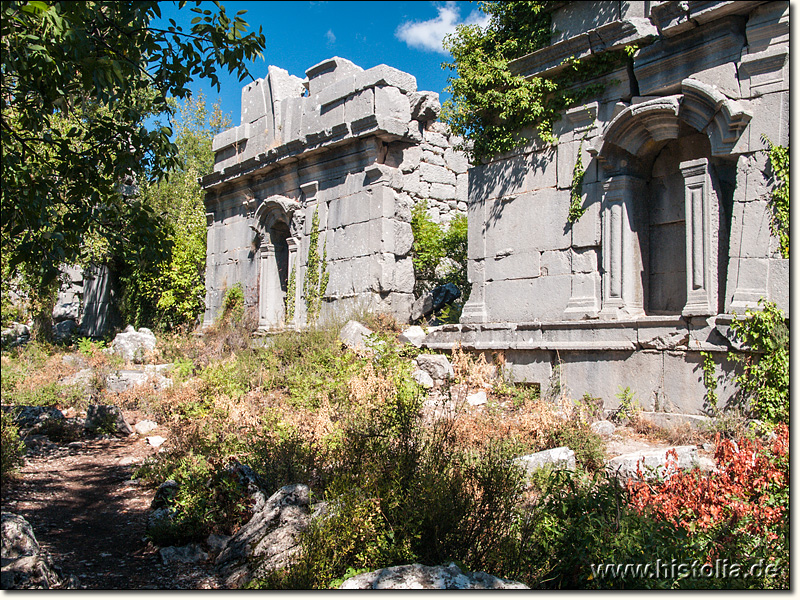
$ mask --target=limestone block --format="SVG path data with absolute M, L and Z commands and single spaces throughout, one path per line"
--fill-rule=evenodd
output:
M 771 185 L 766 175 L 767 170 L 767 159 L 765 154 L 760 152 L 749 155 L 740 156 L 737 163 L 736 178 L 736 187 L 734 191 L 734 216 L 736 212 L 736 204 L 743 203 L 764 198 L 770 194 Z
M 768 263 L 769 267 L 768 284 L 768 299 L 777 303 L 779 309 L 783 311 L 786 318 L 790 317 L 790 300 L 789 276 L 790 272 L 788 259 L 778 258 L 771 258 Z
M 371 202 L 373 199 L 365 191 L 361 193 L 334 199 L 328 203 L 328 218 L 327 225 L 328 229 L 335 229 L 347 226 L 355 223 L 359 223 L 367 221 L 371 218 Z
M 514 463 L 524 469 L 528 478 L 537 470 L 545 467 L 553 469 L 557 469 L 574 470 L 576 465 L 575 452 L 566 446 L 563 446 L 519 457 L 514 459 Z
M 698 72 L 692 75 L 692 78 L 715 87 L 729 98 L 737 99 L 742 97 L 736 65 L 732 62 L 712 67 Z
M 411 224 L 407 222 L 392 220 L 388 221 L 394 225 L 394 237 L 393 250 L 396 255 L 404 256 L 410 252 L 413 245 L 414 239 Z
M 440 131 L 432 129 L 429 129 L 424 132 L 424 140 L 429 147 L 430 145 L 431 150 L 440 149 L 437 151 L 443 153 L 446 149 L 450 148 L 450 144 L 447 138 L 447 135 L 445 131 Z
M 363 210 L 368 213 L 370 219 L 393 218 L 396 208 L 397 195 L 391 188 L 384 186 L 372 187 L 371 194 L 367 198 L 363 205 Z
M 402 182 L 402 189 L 410 194 L 419 197 L 425 198 L 428 196 L 429 186 L 428 182 L 421 181 L 419 169 L 415 169 L 414 171 L 404 175 Z
M 562 363 L 561 375 L 573 398 L 581 397 L 585 393 L 602 398 L 606 408 L 616 409 L 619 405 L 619 400 L 616 396 L 623 387 L 629 386 L 644 410 L 652 410 L 654 395 L 661 386 L 661 377 L 662 352 L 653 351 L 642 351 L 636 352 L 610 350 L 598 351 L 560 352 Z
M 665 352 L 664 357 L 664 371 L 663 394 L 665 405 L 669 412 L 677 412 L 691 414 L 701 414 L 704 407 L 706 390 L 703 384 L 702 358 L 699 352 Z
M 413 202 L 411 198 L 407 194 L 403 193 L 398 195 L 395 204 L 395 211 L 393 217 L 398 220 L 410 223 L 411 221 L 411 209 Z
M 658 477 L 664 477 L 667 472 L 666 465 L 670 458 L 667 453 L 673 449 L 677 455 L 677 467 L 681 470 L 690 470 L 698 463 L 697 446 L 676 446 L 670 449 L 660 449 L 643 451 L 621 455 L 606 461 L 606 468 L 622 480 L 632 479 L 638 479 L 638 473 L 641 472 L 644 479 L 648 480 Z
M 435 153 L 429 150 L 423 151 L 422 160 L 423 162 L 438 166 L 445 167 L 446 165 L 444 155 Z
M 373 226 L 380 225 L 375 220 L 362 223 L 357 223 L 338 229 L 332 231 L 332 242 L 328 244 L 328 255 L 331 260 L 335 260 L 365 256 L 373 252 L 374 248 L 370 243 L 370 231 Z
M 457 175 L 456 186 L 456 193 L 455 198 L 460 203 L 468 203 L 469 199 L 469 173 Z M 466 210 L 466 205 L 465 207 L 461 210 Z
M 395 257 L 394 272 L 394 290 L 409 295 L 413 293 L 415 281 L 415 274 L 412 259 L 409 255 L 405 257 Z M 411 302 L 413 302 L 413 296 L 411 296 L 411 301 L 408 304 L 408 310 L 410 311 Z
M 446 201 L 456 197 L 456 189 L 455 185 L 451 185 L 438 183 L 431 183 L 429 191 L 429 197 L 438 200 Z
M 601 189 L 599 184 L 584 184 L 582 198 L 583 199 L 582 206 L 587 210 L 577 222 L 573 223 L 571 227 L 572 243 L 572 247 L 588 247 L 601 245 L 601 220 L 600 216 L 601 202 Z
M 374 91 L 371 89 L 365 89 L 348 98 L 344 105 L 344 118 L 345 122 L 350 123 L 371 116 L 375 111 L 375 104 Z
M 743 257 L 755 257 L 760 258 L 769 256 L 770 250 L 770 227 L 771 213 L 769 203 L 765 200 L 758 200 L 741 204 L 741 217 L 736 209 L 734 214 L 738 218 L 732 219 L 731 230 L 731 240 L 741 240 L 741 244 L 738 248 L 738 256 Z
M 640 325 L 637 331 L 637 339 L 639 344 L 642 348 L 649 349 L 663 350 L 689 347 L 688 346 L 690 334 L 688 325 L 680 321 L 678 325 L 670 325 L 656 326 L 648 325 L 649 326 Z
M 620 19 L 619 2 L 601 1 L 588 4 L 579 2 L 568 4 L 554 11 L 552 15 L 552 30 L 551 43 L 553 44 L 573 37 L 605 24 Z
M 565 250 L 547 250 L 542 252 L 540 262 L 540 272 L 541 276 L 566 275 L 571 273 L 571 250 L 567 249 Z
M 406 328 L 398 338 L 398 342 L 403 343 L 409 343 L 418 348 L 421 347 L 422 343 L 427 335 L 421 327 L 414 325 Z M 433 384 L 431 380 L 431 385 L 425 387 L 431 387 Z
M 412 119 L 417 121 L 426 122 L 437 119 L 440 113 L 441 107 L 439 100 L 439 94 L 434 92 L 412 92 L 408 94 L 410 103 Z
M 326 289 L 326 294 L 335 297 L 341 297 L 350 295 L 354 292 L 353 285 L 353 279 L 351 267 L 352 261 L 348 260 L 336 260 L 328 262 L 327 271 L 329 275 L 328 285 Z
M 598 132 L 598 115 L 599 103 L 595 101 L 566 110 L 561 116 L 561 119 L 554 124 L 553 129 L 553 133 L 559 138 L 559 144 L 564 142 L 579 141 L 582 139 L 590 139 L 596 136 Z
M 573 182 L 575 165 L 577 160 L 577 155 L 580 148 L 581 154 L 582 164 L 585 170 L 584 181 L 587 183 L 593 182 L 597 180 L 597 162 L 591 156 L 586 149 L 586 143 L 581 149 L 580 142 L 561 142 L 557 148 L 557 184 L 560 189 L 571 189 Z
M 379 119 L 394 119 L 406 125 L 411 119 L 410 107 L 408 99 L 399 89 L 392 87 L 377 87 L 374 89 L 375 97 L 375 114 Z
M 702 317 L 689 318 L 689 338 L 688 345 L 689 349 L 706 351 L 713 350 L 724 352 L 730 349 L 731 345 L 727 336 L 721 333 L 715 322 L 715 317 L 706 318 Z
M 789 91 L 767 94 L 749 101 L 746 108 L 754 115 L 742 137 L 749 135 L 748 151 L 753 152 L 768 148 L 761 136 L 766 136 L 774 145 L 789 146 Z
M 392 86 L 399 89 L 402 93 L 416 92 L 417 88 L 416 78 L 414 76 L 387 65 L 381 64 L 356 74 L 356 85 L 357 89 L 379 86 Z
M 650 45 L 639 49 L 634 58 L 634 72 L 639 85 L 639 95 L 660 95 L 679 91 L 681 81 L 698 73 L 727 63 L 739 61 L 745 42 L 744 36 L 740 31 L 739 22 L 736 17 L 727 17 L 677 36 L 661 39 Z
M 448 167 L 457 174 L 466 174 L 470 165 L 468 159 L 462 152 L 454 150 L 450 148 L 445 149 L 444 159 Z
M 746 37 L 750 53 L 760 52 L 772 45 L 788 45 L 790 39 L 789 16 L 789 2 L 785 0 L 769 2 L 756 8 L 749 16 L 746 28 Z
M 382 270 L 375 256 L 367 256 L 348 260 L 350 267 L 350 274 L 352 285 L 352 291 L 357 294 L 362 292 L 374 290 L 379 287 L 379 280 Z
M 266 79 L 258 79 L 243 87 L 241 97 L 241 123 L 244 124 L 250 123 L 269 114 L 271 117 L 272 111 L 271 98 Z
M 571 269 L 571 273 L 595 273 L 599 272 L 599 253 L 597 248 L 587 248 L 575 249 L 573 248 L 570 253 Z
M 339 57 L 332 57 L 317 64 L 306 70 L 306 75 L 308 79 L 308 87 L 310 96 L 315 96 L 323 89 L 348 76 L 362 75 L 364 70 L 350 61 Z
M 521 279 L 494 281 L 486 283 L 485 300 L 490 321 L 507 322 L 523 322 L 535 319 L 546 320 L 559 320 L 569 300 L 571 288 L 569 276 L 550 276 L 530 279 Z
M 420 162 L 422 157 L 422 149 L 417 145 L 413 145 L 405 148 L 403 151 L 401 163 L 398 166 L 403 173 L 409 173 L 416 169 Z
M 743 55 L 738 68 L 742 97 L 747 98 L 756 97 L 770 93 L 789 90 L 789 70 L 788 47 L 781 46 L 768 49 L 759 53 Z
M 547 351 L 527 351 L 509 350 L 505 352 L 506 364 L 504 368 L 504 372 L 509 374 L 510 378 L 515 382 L 539 383 L 544 388 L 552 374 L 552 361 L 551 352 Z
M 517 251 L 567 249 L 570 245 L 570 232 L 567 227 L 568 199 L 568 192 L 550 189 L 522 194 L 510 201 L 504 202 L 497 200 L 490 202 L 487 207 L 488 219 L 486 225 L 486 248 L 489 255 L 494 255 L 510 246 Z M 536 235 L 531 235 L 532 224 L 537 224 Z
M 540 262 L 541 254 L 537 249 L 532 251 L 520 252 L 499 253 L 494 259 L 487 260 L 486 267 L 486 277 L 487 281 L 491 281 L 511 279 L 530 278 L 538 277 L 540 274 Z
M 456 182 L 456 175 L 448 169 L 444 167 L 433 165 L 428 163 L 422 162 L 419 166 L 420 177 L 423 182 L 445 184 L 455 186 Z

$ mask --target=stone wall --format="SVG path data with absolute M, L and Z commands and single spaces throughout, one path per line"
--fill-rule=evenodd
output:
M 267 76 L 243 88 L 241 124 L 214 137 L 215 171 L 204 179 L 208 225 L 205 326 L 218 318 L 226 290 L 240 282 L 244 288 L 246 305 L 258 310 L 261 328 L 304 325 L 307 315 L 303 292 L 314 212 L 319 213 L 320 249 L 326 249 L 329 279 L 322 306 L 322 317 L 366 309 L 392 314 L 401 321 L 407 321 L 413 301 L 414 271 L 410 255 L 413 239 L 410 222 L 413 203 L 426 200 L 433 219 L 446 224 L 456 212 L 466 212 L 468 164 L 443 126 L 436 121 L 440 108 L 437 93 L 417 91 L 415 77 L 382 64 L 366 71 L 347 60 L 336 57 L 309 68 L 303 81 L 272 65 Z M 294 317 L 287 320 L 285 306 L 293 279 L 295 294 L 288 302 L 294 306 Z
M 589 392 L 614 407 L 619 386 L 631 386 L 646 408 L 697 413 L 704 408 L 700 350 L 713 352 L 719 365 L 732 344 L 728 333 L 731 314 L 755 306 L 760 296 L 775 301 L 789 316 L 788 261 L 779 257 L 777 240 L 770 233 L 769 195 L 772 188 L 762 135 L 779 145 L 788 145 L 788 2 L 567 2 L 554 9 L 552 45 L 510 63 L 513 72 L 529 77 L 554 75 L 567 57 L 584 58 L 637 44 L 632 65 L 624 64 L 592 82 L 606 84 L 596 97 L 565 112 L 555 128 L 559 143 L 553 147 L 538 140 L 469 170 L 469 275 L 473 288 L 459 325 L 443 327 L 426 338 L 427 347 L 449 349 L 456 341 L 476 350 L 503 351 L 509 370 L 517 378 L 547 384 L 556 363 L 575 398 Z M 568 220 L 573 171 L 579 151 L 585 168 L 582 200 L 586 213 L 573 225 Z M 726 386 L 720 397 L 726 401 L 733 389 Z

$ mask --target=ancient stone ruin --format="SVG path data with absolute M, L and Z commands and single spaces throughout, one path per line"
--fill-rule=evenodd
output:
M 557 146 L 536 142 L 470 170 L 469 211 L 469 276 L 473 288 L 459 325 L 445 326 L 427 337 L 426 346 L 448 350 L 456 341 L 473 350 L 502 351 L 515 379 L 546 385 L 560 364 L 558 376 L 576 398 L 587 392 L 613 406 L 620 386 L 630 386 L 646 410 L 700 413 L 704 396 L 700 351 L 711 351 L 718 366 L 733 343 L 728 329 L 734 311 L 741 315 L 762 297 L 775 302 L 789 316 L 789 265 L 770 230 L 771 178 L 764 137 L 777 145 L 789 145 L 789 2 L 689 2 L 562 2 L 553 12 L 551 45 L 512 62 L 511 71 L 529 78 L 554 75 L 570 56 L 583 59 L 637 45 L 631 69 L 623 60 L 614 71 L 589 83 L 604 84 L 597 96 L 567 111 L 556 125 Z M 584 214 L 574 225 L 567 220 L 578 153 L 585 168 L 582 189 Z M 719 389 L 721 403 L 731 397 L 732 387 Z
M 410 252 L 412 247 L 411 208 L 414 202 L 427 199 L 431 217 L 446 223 L 457 212 L 466 213 L 468 163 L 463 155 L 452 150 L 456 142 L 437 119 L 440 108 L 437 93 L 417 91 L 415 77 L 384 65 L 365 70 L 345 59 L 334 57 L 310 68 L 303 80 L 271 65 L 266 76 L 243 88 L 241 124 L 214 137 L 215 171 L 204 179 L 208 225 L 205 325 L 211 324 L 220 314 L 226 290 L 241 282 L 247 307 L 257 307 L 259 327 L 269 329 L 304 325 L 307 321 L 307 296 L 309 251 L 316 240 L 318 258 L 325 258 L 328 281 L 315 290 L 321 297 L 321 316 L 367 309 L 390 314 L 405 322 L 410 316 L 415 278 Z M 311 235 L 316 212 L 319 233 Z
M 241 125 L 215 137 L 216 167 L 204 181 L 209 228 L 205 325 L 219 316 L 225 291 L 241 281 L 247 306 L 257 307 L 262 329 L 306 324 L 304 289 L 315 212 L 319 221 L 319 251 L 327 260 L 328 283 L 323 295 L 322 315 L 364 307 L 408 320 L 414 284 L 410 207 L 426 199 L 434 216 L 445 221 L 456 211 L 467 210 L 469 222 L 469 277 L 473 288 L 459 324 L 434 328 L 422 345 L 448 351 L 457 343 L 476 351 L 501 352 L 512 377 L 545 386 L 556 375 L 575 398 L 585 393 L 601 397 L 613 409 L 620 386 L 629 386 L 645 410 L 700 414 L 703 409 L 702 351 L 711 352 L 719 366 L 735 343 L 728 328 L 732 318 L 765 297 L 789 314 L 789 268 L 770 229 L 772 180 L 766 154 L 767 141 L 786 147 L 789 135 L 788 2 L 622 2 L 555 2 L 551 45 L 511 63 L 512 71 L 528 78 L 555 75 L 570 57 L 585 59 L 636 46 L 631 66 L 625 59 L 608 73 L 584 84 L 602 84 L 596 96 L 565 112 L 555 128 L 557 146 L 537 140 L 472 169 L 453 147 L 457 142 L 438 121 L 438 95 L 417 91 L 414 77 L 383 65 L 366 70 L 337 57 L 310 68 L 304 81 L 277 68 L 243 89 Z M 574 224 L 568 220 L 571 190 L 582 169 L 582 215 Z M 718 390 L 721 403 L 729 400 L 734 388 L 728 384 Z

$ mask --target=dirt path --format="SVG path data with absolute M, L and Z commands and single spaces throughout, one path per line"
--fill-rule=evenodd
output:
M 136 466 L 155 450 L 135 435 L 128 439 L 100 439 L 83 441 L 80 446 L 51 448 L 36 456 L 29 456 L 16 481 L 4 483 L 2 493 L 2 509 L 21 515 L 31 523 L 38 541 L 65 573 L 77 575 L 83 589 L 206 589 L 220 587 L 211 572 L 211 565 L 162 564 L 158 550 L 144 539 L 148 510 L 154 492 L 130 480 Z

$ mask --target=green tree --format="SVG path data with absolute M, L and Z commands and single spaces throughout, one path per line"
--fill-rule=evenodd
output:
M 470 142 L 465 148 L 474 164 L 489 157 L 509 151 L 534 135 L 549 143 L 556 141 L 552 133 L 552 124 L 560 118 L 562 111 L 601 91 L 605 83 L 585 84 L 589 80 L 606 73 L 630 60 L 634 47 L 603 53 L 586 59 L 566 61 L 562 68 L 550 77 L 533 77 L 528 80 L 521 76 L 511 74 L 509 62 L 549 45 L 551 32 L 551 10 L 559 3 L 551 2 L 519 1 L 515 2 L 491 1 L 479 3 L 481 9 L 491 17 L 486 29 L 476 25 L 460 25 L 455 32 L 445 39 L 445 47 L 453 55 L 453 62 L 443 64 L 457 75 L 449 79 L 448 90 L 453 97 L 443 105 L 442 118 L 454 132 Z
M 179 165 L 163 179 L 143 186 L 141 191 L 142 203 L 159 216 L 159 234 L 167 243 L 169 250 L 161 260 L 154 262 L 142 262 L 135 257 L 123 265 L 123 314 L 127 321 L 139 326 L 145 325 L 169 328 L 192 322 L 203 309 L 205 292 L 204 277 L 206 250 L 206 223 L 203 191 L 198 180 L 212 171 L 214 158 L 212 144 L 213 136 L 230 126 L 230 119 L 222 113 L 218 102 L 209 109 L 204 96 L 200 94 L 186 99 L 178 105 L 175 142 L 178 151 Z
M 260 56 L 266 42 L 262 32 L 245 34 L 247 24 L 239 15 L 230 18 L 218 2 L 214 11 L 202 8 L 199 1 L 190 9 L 197 14 L 186 32 L 172 20 L 164 29 L 155 26 L 162 13 L 158 2 L 68 1 L 3 1 L 0 43 L 2 47 L 1 120 L 3 180 L 2 193 L 2 247 L 10 273 L 27 272 L 42 292 L 54 281 L 61 264 L 78 260 L 90 233 L 107 242 L 111 254 L 120 255 L 132 249 L 159 250 L 159 240 L 150 235 L 157 218 L 144 202 L 125 196 L 123 185 L 157 179 L 179 164 L 178 147 L 171 140 L 170 126 L 148 125 L 150 116 L 164 113 L 170 121 L 175 109 L 167 99 L 188 97 L 190 83 L 197 77 L 206 78 L 219 89 L 218 68 L 223 66 L 243 80 L 248 74 L 244 61 Z

